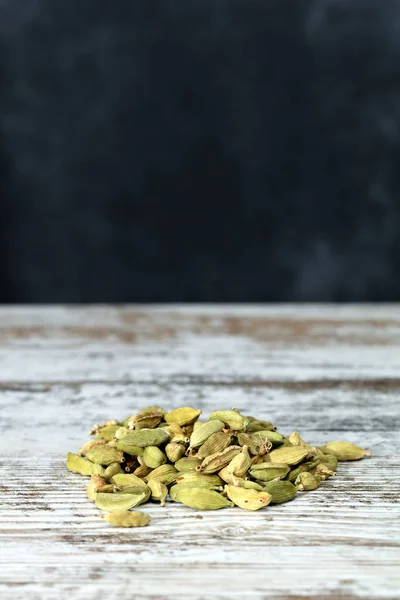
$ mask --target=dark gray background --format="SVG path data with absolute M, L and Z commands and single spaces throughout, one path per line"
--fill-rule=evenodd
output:
M 105 301 L 383 301 L 400 299 L 399 261 L 400 257 L 400 0 L 128 0 L 0 0 L 0 302 Z

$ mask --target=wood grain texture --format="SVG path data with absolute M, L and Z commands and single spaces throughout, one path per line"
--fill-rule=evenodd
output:
M 103 597 L 145 600 L 186 598 L 313 599 L 331 600 L 363 598 L 392 600 L 400 598 L 400 462 L 398 457 L 400 412 L 400 306 L 324 306 L 46 307 L 7 307 L 0 310 L 0 593 L 2 599 L 92 598 Z M 187 403 L 201 407 L 206 415 L 216 406 L 237 408 L 273 420 L 284 434 L 297 428 L 308 441 L 317 444 L 342 437 L 373 450 L 373 458 L 339 466 L 338 475 L 325 483 L 315 492 L 301 493 L 293 502 L 250 514 L 237 508 L 206 513 L 170 503 L 164 509 L 151 503 L 142 508 L 154 518 L 149 527 L 138 530 L 118 530 L 105 523 L 83 493 L 88 480 L 70 473 L 64 467 L 65 452 L 78 450 L 92 424 L 110 417 L 122 418 L 155 401 L 169 409 Z

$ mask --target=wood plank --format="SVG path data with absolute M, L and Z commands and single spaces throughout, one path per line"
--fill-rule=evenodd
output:
M 159 381 L 209 381 L 225 383 L 285 381 L 292 382 L 366 379 L 370 381 L 394 380 L 394 384 L 399 387 L 398 357 L 400 353 L 400 312 L 398 307 L 337 308 L 261 307 L 222 308 L 209 306 L 202 313 L 200 307 L 116 308 L 66 308 L 3 308 L 0 312 L 0 381 L 4 383 L 67 381 L 73 382 L 94 381 L 150 382 Z
M 0 393 L 0 452 L 7 452 L 12 446 L 14 455 L 26 451 L 27 445 L 32 452 L 65 452 L 77 449 L 86 438 L 89 429 L 95 422 L 102 422 L 109 418 L 123 419 L 147 405 L 161 402 L 168 409 L 184 405 L 192 405 L 201 408 L 206 416 L 216 407 L 235 407 L 244 412 L 252 413 L 275 423 L 279 430 L 286 434 L 297 428 L 301 432 L 312 431 L 311 443 L 321 444 L 338 436 L 348 438 L 352 434 L 350 441 L 371 447 L 373 434 L 374 446 L 370 449 L 375 453 L 380 452 L 387 433 L 400 430 L 399 390 L 353 389 L 352 385 L 328 389 L 282 389 L 279 385 L 266 389 L 258 386 L 238 385 L 233 388 L 210 384 L 128 384 L 86 383 L 73 386 L 61 384 L 12 389 L 3 389 Z
M 99 598 L 171 600 L 179 596 L 199 600 L 211 598 L 314 600 L 342 599 L 395 600 L 400 590 L 400 462 L 395 449 L 399 446 L 400 340 L 400 306 L 356 306 L 58 307 L 6 307 L 0 309 L 0 598 L 5 599 Z M 83 493 L 88 481 L 65 470 L 65 451 L 77 451 L 92 424 L 110 417 L 122 418 L 153 402 L 170 408 L 185 404 L 200 406 L 206 415 L 216 407 L 235 407 L 274 421 L 284 434 L 297 428 L 308 441 L 319 445 L 331 439 L 347 439 L 373 450 L 373 458 L 340 466 L 336 477 L 324 482 L 316 492 L 302 493 L 292 502 L 253 513 L 235 509 L 211 512 L 194 511 L 170 502 L 164 509 L 151 503 L 141 508 L 154 518 L 149 527 L 137 530 L 116 530 L 99 518 L 99 512 Z

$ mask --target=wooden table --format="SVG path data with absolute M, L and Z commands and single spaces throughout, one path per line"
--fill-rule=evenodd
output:
M 399 425 L 400 359 L 400 306 L 280 306 L 64 307 L 12 307 L 0 309 L 0 495 L 0 599 L 159 599 L 263 599 L 398 599 L 400 595 Z M 343 438 L 371 449 L 373 458 L 340 465 L 337 476 L 324 483 L 316 492 L 302 493 L 292 502 L 253 513 L 235 509 L 201 513 L 175 504 L 145 506 L 153 519 L 150 527 L 131 530 L 114 529 L 98 517 L 100 513 L 85 497 L 86 480 L 65 470 L 65 452 L 78 450 L 91 424 L 113 417 L 122 418 L 153 402 L 168 408 L 184 405 L 200 406 L 206 414 L 215 408 L 236 408 L 272 420 L 284 434 L 298 429 L 307 440 L 315 444 Z

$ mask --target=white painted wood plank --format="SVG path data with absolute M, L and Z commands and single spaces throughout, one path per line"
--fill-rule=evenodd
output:
M 126 384 L 87 383 L 72 386 L 68 385 L 27 386 L 22 388 L 0 390 L 0 452 L 8 452 L 11 447 L 14 455 L 25 452 L 27 447 L 33 452 L 65 452 L 77 449 L 85 440 L 89 429 L 95 422 L 102 422 L 109 418 L 122 419 L 148 405 L 160 402 L 167 410 L 189 404 L 202 409 L 205 417 L 217 407 L 234 407 L 274 422 L 280 431 L 286 434 L 297 428 L 302 434 L 311 430 L 310 443 L 322 444 L 336 437 L 348 438 L 351 431 L 351 441 L 369 447 L 374 453 L 383 451 L 380 445 L 385 439 L 386 432 L 395 437 L 400 428 L 400 389 L 392 391 L 376 389 L 370 386 L 359 389 L 348 386 L 324 389 L 313 389 L 313 385 L 299 389 L 286 389 L 277 386 L 269 388 L 247 385 L 230 388 L 224 386 L 193 384 Z
M 135 584 L 135 597 L 171 598 L 178 593 L 184 597 L 209 598 L 246 597 L 250 598 L 311 596 L 317 598 L 344 596 L 350 598 L 396 598 L 400 582 L 399 513 L 395 495 L 400 486 L 393 486 L 393 473 L 399 466 L 398 458 L 341 465 L 338 476 L 326 482 L 316 492 L 299 494 L 293 502 L 252 513 L 234 509 L 211 512 L 194 511 L 175 504 L 163 508 L 149 504 L 141 508 L 154 517 L 149 527 L 138 530 L 114 530 L 98 517 L 99 512 L 84 496 L 85 479 L 66 472 L 59 457 L 11 459 L 4 465 L 2 478 L 7 488 L 0 519 L 1 566 L 0 589 L 6 594 L 16 592 L 7 585 L 17 581 L 28 596 L 51 597 L 55 593 L 72 593 L 74 598 L 94 598 L 100 591 L 124 598 L 132 597 L 131 584 Z
M 197 307 L 145 308 L 69 308 L 65 307 L 37 308 L 4 308 L 0 310 L 0 381 L 129 381 L 267 381 L 284 381 L 368 379 L 399 379 L 400 345 L 400 310 L 395 307 L 302 308 L 256 307 L 228 308 L 225 315 L 222 307 L 208 307 L 203 315 Z
M 177 596 L 197 599 L 219 598 L 339 600 L 346 599 L 395 600 L 400 596 L 400 513 L 399 412 L 400 306 L 372 306 L 314 306 L 64 307 L 8 307 L 0 309 L 0 599 L 97 598 L 176 600 Z M 115 530 L 98 517 L 99 511 L 87 500 L 84 491 L 87 480 L 69 473 L 64 467 L 65 451 L 78 449 L 92 423 L 114 416 L 123 417 L 152 402 L 170 408 L 188 403 L 201 407 L 206 415 L 216 407 L 235 407 L 273 420 L 285 434 L 296 428 L 315 445 L 334 439 L 347 439 L 373 450 L 373 458 L 350 464 L 341 464 L 337 476 L 324 483 L 316 492 L 299 494 L 294 502 L 253 513 L 235 509 L 211 512 L 194 511 L 172 503 L 163 508 L 150 504 L 141 508 L 154 518 L 149 527 L 138 530 Z

